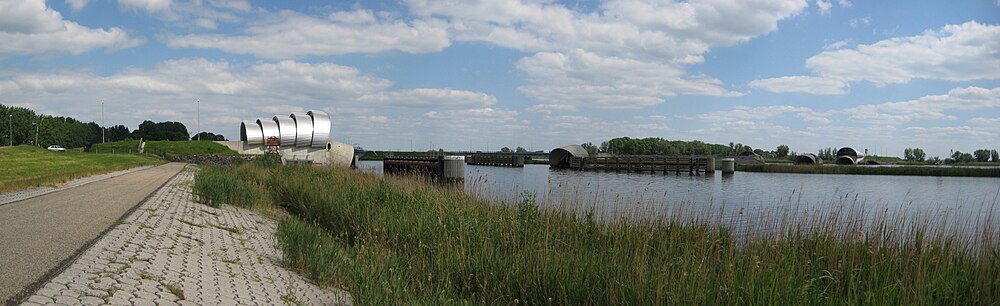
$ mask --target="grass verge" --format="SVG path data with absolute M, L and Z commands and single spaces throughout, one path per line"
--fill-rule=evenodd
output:
M 236 155 L 238 153 L 223 145 L 210 141 L 147 141 L 145 147 L 145 153 L 156 155 Z M 121 141 L 97 144 L 92 147 L 92 150 L 99 153 L 138 153 L 138 148 L 139 142 L 136 140 Z
M 291 213 L 279 224 L 278 237 L 287 265 L 320 284 L 348 289 L 359 304 L 679 304 L 990 304 L 1000 299 L 1000 248 L 996 242 L 999 234 L 990 220 L 967 227 L 946 227 L 932 219 L 901 223 L 884 214 L 870 223 L 851 221 L 864 218 L 862 210 L 833 211 L 806 225 L 789 223 L 773 216 L 735 234 L 728 225 L 712 222 L 712 214 L 685 220 L 678 215 L 661 219 L 636 218 L 596 221 L 592 213 L 579 216 L 575 212 L 539 209 L 530 193 L 515 205 L 491 205 L 455 190 L 429 185 L 419 180 L 387 178 L 336 168 L 283 167 L 255 162 L 215 170 L 239 178 Z M 227 189 L 205 185 L 200 192 L 211 193 Z
M 4 166 L 4 171 L 0 171 L 0 192 L 17 190 L 34 187 L 59 184 L 77 178 L 112 172 L 139 166 L 161 164 L 165 162 L 156 158 L 132 155 L 106 154 L 89 154 L 74 152 L 54 152 L 31 146 L 0 147 L 0 158 Z
M 766 165 L 738 165 L 736 170 L 750 172 L 785 173 L 822 174 L 878 175 L 935 176 L 985 177 L 1000 177 L 1000 167 L 990 168 L 957 167 L 911 166 L 825 166 L 803 165 L 773 164 L 768 164 Z

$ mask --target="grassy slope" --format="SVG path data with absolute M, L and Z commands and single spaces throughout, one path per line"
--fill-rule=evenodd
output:
M 28 146 L 0 147 L 0 160 L 3 164 L 3 171 L 0 171 L 0 192 L 16 190 L 38 186 L 58 184 L 72 179 L 92 175 L 111 172 L 143 165 L 160 164 L 164 162 L 155 158 L 133 155 L 107 154 L 92 154 L 76 152 L 52 152 L 39 148 Z
M 769 214 L 746 217 L 765 220 L 762 227 L 745 229 L 740 236 L 723 227 L 677 217 L 654 221 L 623 221 L 600 222 L 559 211 L 539 210 L 528 195 L 523 203 L 513 206 L 492 205 L 453 190 L 433 186 L 414 180 L 387 178 L 340 169 L 265 166 L 256 162 L 228 168 L 206 168 L 196 177 L 194 190 L 204 200 L 215 205 L 225 202 L 243 206 L 281 205 L 294 217 L 283 220 L 278 233 L 287 265 L 319 283 L 341 287 L 351 292 L 359 304 L 643 304 L 979 304 L 1000 301 L 1000 249 L 991 226 L 971 229 L 985 240 L 974 249 L 955 232 L 939 231 L 932 219 L 906 228 L 890 222 L 865 230 L 857 223 L 862 211 L 838 211 L 815 217 L 813 227 L 795 228 Z M 891 220 L 890 216 L 876 216 L 875 220 Z M 702 220 L 714 220 L 714 216 L 702 216 Z
M 887 167 L 843 166 L 815 166 L 805 165 L 775 164 L 770 164 L 766 165 L 741 165 L 737 166 L 737 171 L 780 173 L 828 174 L 885 175 L 935 176 L 992 177 L 1000 177 L 1000 168 L 974 168 L 952 167 L 932 167 L 928 166 L 918 167 L 909 166 Z
M 208 141 L 147 141 L 145 148 L 145 152 L 150 154 L 157 155 L 165 154 L 174 155 L 234 155 L 238 153 L 223 145 Z M 134 140 L 121 141 L 99 144 L 95 144 L 93 148 L 96 152 L 107 153 L 137 153 L 138 141 Z

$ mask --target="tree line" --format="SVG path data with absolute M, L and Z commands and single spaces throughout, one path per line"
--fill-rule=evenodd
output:
M 158 140 L 167 140 L 178 141 L 192 139 L 198 139 L 198 134 L 190 138 L 186 126 L 179 122 L 154 122 L 146 120 L 134 130 L 130 130 L 127 126 L 120 124 L 105 128 L 102 136 L 102 127 L 94 122 L 83 122 L 72 117 L 54 116 L 39 114 L 28 108 L 0 105 L 0 145 L 38 145 L 42 146 L 59 145 L 68 148 L 85 147 L 93 143 L 110 142 L 131 139 Z M 224 136 L 211 133 L 201 132 L 201 140 L 225 140 Z

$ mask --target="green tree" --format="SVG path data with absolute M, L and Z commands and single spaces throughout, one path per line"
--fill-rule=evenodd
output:
M 511 151 L 511 149 L 510 148 L 505 146 L 506 147 L 502 147 L 500 150 L 501 153 L 510 153 Z
M 994 149 L 995 150 L 991 150 L 992 162 L 1000 162 L 1000 154 L 998 154 L 998 151 Z
M 949 160 L 953 163 L 971 163 L 976 161 L 975 157 L 972 154 L 968 153 L 964 153 L 957 150 L 955 150 L 951 158 Z M 946 162 L 948 161 L 947 159 Z
M 915 160 L 919 162 L 924 162 L 926 157 L 926 155 L 924 151 L 920 148 L 914 148 L 912 151 Z
M 526 149 L 520 146 L 518 146 L 515 150 L 516 153 L 526 153 L 527 151 Z
M 592 143 L 591 142 L 587 142 L 580 145 L 592 156 L 596 156 L 598 152 L 598 147 Z
M 789 146 L 783 144 L 778 146 L 775 152 L 777 157 L 779 158 L 783 158 L 787 156 L 790 150 Z
M 973 154 L 974 157 L 977 162 L 987 162 L 990 160 L 991 156 L 991 151 L 987 149 L 980 149 L 974 151 Z
M 191 140 L 212 141 L 227 141 L 227 139 L 223 136 L 225 135 L 210 133 L 212 132 L 201 132 L 191 137 Z
M 909 148 L 905 148 L 904 151 L 904 160 L 909 161 L 914 161 L 915 159 L 913 152 L 913 149 Z

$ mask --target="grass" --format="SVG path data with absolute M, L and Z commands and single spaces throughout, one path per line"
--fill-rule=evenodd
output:
M 600 221 L 591 213 L 540 209 L 530 193 L 513 205 L 494 205 L 469 196 L 457 190 L 437 187 L 420 180 L 380 177 L 339 168 L 285 167 L 255 162 L 224 168 L 207 168 L 196 177 L 230 175 L 267 197 L 270 204 L 282 207 L 292 215 L 279 223 L 278 238 L 288 266 L 320 284 L 348 289 L 359 304 L 890 304 L 989 304 L 1000 300 L 1000 246 L 996 243 L 998 234 L 988 215 L 983 223 L 968 220 L 955 224 L 933 219 L 907 220 L 854 208 L 829 211 L 807 218 L 811 222 L 799 223 L 768 213 L 745 217 L 755 225 L 722 222 L 714 213 L 689 216 L 678 214 L 657 218 L 625 218 Z M 209 184 L 227 182 L 213 177 L 197 188 L 204 198 L 228 198 L 226 188 Z M 965 239 L 974 233 L 976 240 Z
M 911 166 L 895 166 L 891 167 L 871 166 L 838 166 L 792 165 L 782 164 L 784 165 L 769 164 L 765 165 L 738 165 L 736 170 L 751 172 L 786 173 L 823 174 L 845 174 L 868 175 L 897 175 L 920 176 L 951 176 L 974 177 L 1000 177 L 1000 167 L 990 168 L 957 167 Z
M 147 141 L 145 147 L 144 152 L 149 154 L 161 156 L 164 155 L 236 155 L 238 153 L 223 145 L 210 141 Z M 103 153 L 138 153 L 138 148 L 139 142 L 136 140 L 121 141 L 96 144 L 92 147 L 92 151 Z
M 74 152 L 53 152 L 40 148 L 30 146 L 0 147 L 0 159 L 4 166 L 4 171 L 0 171 L 0 192 L 18 190 L 35 187 L 56 185 L 77 178 L 106 173 L 140 166 L 161 164 L 165 162 L 156 158 L 131 155 L 105 154 L 89 154 Z

